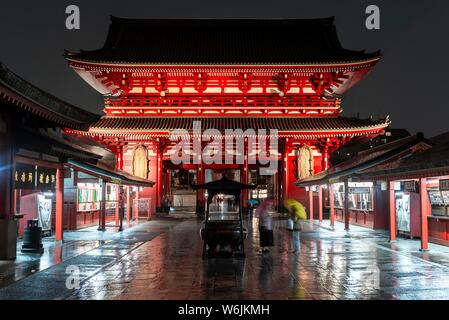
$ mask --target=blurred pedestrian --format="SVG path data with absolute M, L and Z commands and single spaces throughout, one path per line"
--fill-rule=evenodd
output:
M 273 224 L 273 219 L 272 212 L 274 208 L 274 201 L 271 199 L 267 199 L 258 206 L 255 213 L 256 216 L 259 220 L 259 224 L 260 246 L 263 252 L 268 252 L 270 247 L 274 247 Z
M 169 196 L 166 193 L 163 197 L 163 211 L 167 214 L 171 213 L 170 212 L 171 203 L 170 200 Z
M 293 199 L 289 199 L 285 201 L 285 207 L 288 209 L 290 217 L 288 221 L 288 225 L 287 229 L 293 232 L 292 233 L 293 253 L 299 253 L 300 249 L 300 233 L 302 229 L 301 220 L 305 220 L 307 218 L 307 214 L 304 206 L 299 202 Z

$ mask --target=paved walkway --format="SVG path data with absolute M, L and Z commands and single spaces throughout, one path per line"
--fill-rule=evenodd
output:
M 275 247 L 267 254 L 260 254 L 258 244 L 257 219 L 249 223 L 249 235 L 246 241 L 247 259 L 201 259 L 201 241 L 199 237 L 200 222 L 196 220 L 167 220 L 146 222 L 108 239 L 80 247 L 85 249 L 72 250 L 65 260 L 11 283 L 0 290 L 0 299 L 226 299 L 420 299 L 449 299 L 449 248 L 433 245 L 430 253 L 419 253 L 419 241 L 401 240 L 394 244 L 389 244 L 385 233 L 354 227 L 347 233 L 338 224 L 333 232 L 327 229 L 325 221 L 322 226 L 305 224 L 301 237 L 301 253 L 296 255 L 291 252 L 291 234 L 283 228 L 285 221 L 275 221 Z M 81 286 L 77 289 L 66 289 L 67 266 L 78 266 Z M 83 242 L 72 240 L 77 244 Z

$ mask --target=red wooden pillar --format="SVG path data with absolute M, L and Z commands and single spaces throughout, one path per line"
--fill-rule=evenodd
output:
M 171 173 L 170 169 L 168 169 L 164 172 L 166 172 L 165 183 L 166 183 L 165 187 L 166 185 L 165 193 L 170 196 L 171 194 Z
M 120 224 L 120 186 L 118 185 L 116 185 L 116 200 L 115 217 L 115 225 L 117 228 Z
M 139 187 L 137 187 L 136 196 L 134 203 L 133 214 L 133 220 L 138 220 L 139 216 Z
M 14 184 L 14 167 L 14 157 L 12 137 L 11 138 L 12 132 L 7 130 L 12 130 L 7 124 L 5 128 L 3 128 L 3 119 L 0 119 L 0 191 L 0 220 L 12 220 L 12 203 Z
M 102 197 L 100 211 L 100 230 L 102 231 L 106 231 L 106 182 L 103 178 L 101 182 Z
M 395 198 L 394 181 L 390 181 L 389 184 L 389 210 L 390 238 L 390 242 L 392 242 L 396 241 L 397 234 L 396 215 L 395 202 Z
M 313 222 L 314 218 L 313 211 L 314 210 L 313 205 L 313 186 L 310 186 L 309 189 L 309 218 L 310 222 Z
M 335 224 L 335 217 L 334 198 L 334 188 L 333 184 L 329 184 L 329 197 L 330 215 L 330 225 L 333 227 Z
M 17 204 L 18 190 L 16 189 L 14 189 L 13 196 L 12 211 L 13 215 L 17 214 Z
M 200 146 L 199 150 L 196 150 L 197 152 L 194 159 L 196 164 L 197 164 L 197 184 L 204 184 L 205 182 L 205 171 L 204 164 L 202 160 L 202 152 L 204 145 L 201 140 L 201 138 L 194 138 L 198 140 L 196 140 L 197 146 Z M 206 209 L 207 200 L 205 197 L 205 190 L 197 190 L 197 203 L 198 201 L 197 210 L 200 211 L 205 212 L 207 208 Z
M 123 146 L 120 145 L 116 147 L 116 160 L 117 158 L 116 165 L 117 169 L 122 170 L 123 170 L 124 159 L 123 158 Z
M 428 229 L 429 203 L 427 189 L 427 179 L 425 178 L 421 178 L 419 183 L 420 189 L 420 196 L 421 218 L 421 251 L 427 251 L 429 250 L 428 245 Z
M 322 164 L 321 162 L 322 169 L 323 171 L 328 169 L 329 148 L 327 144 L 326 145 L 322 147 Z
M 55 232 L 56 230 L 55 239 L 57 241 L 63 241 L 63 218 L 64 196 L 64 174 L 62 166 L 57 169 L 56 176 L 56 204 L 55 227 Z
M 319 205 L 319 222 L 321 223 L 323 219 L 323 192 L 321 184 L 319 187 L 318 185 L 318 189 Z
M 278 170 L 276 170 L 273 176 L 274 195 L 274 199 L 278 209 L 276 210 L 281 210 L 282 205 L 281 202 L 283 200 L 280 194 L 279 195 L 278 175 L 279 165 L 279 160 L 277 165 L 278 169 Z
M 199 164 L 197 166 L 197 184 L 203 184 L 202 166 L 203 165 Z M 203 194 L 204 190 L 197 190 L 196 195 L 197 193 L 197 202 L 199 207 L 203 207 L 203 201 L 204 197 Z M 205 208 L 204 209 L 205 211 Z
M 127 223 L 128 227 L 130 224 L 130 217 L 131 209 L 130 188 L 131 188 L 130 186 L 126 186 L 126 215 Z
M 345 180 L 344 185 L 345 196 L 344 207 L 344 214 L 345 230 L 349 230 L 349 222 L 350 218 L 349 207 L 349 186 L 348 180 Z

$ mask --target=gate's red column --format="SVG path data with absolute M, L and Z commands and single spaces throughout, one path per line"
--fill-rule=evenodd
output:
M 283 144 L 282 161 L 283 161 L 282 172 L 283 173 L 282 178 L 282 185 L 283 195 L 282 199 L 288 199 L 288 194 L 289 190 L 288 188 L 289 182 L 289 178 L 288 161 L 289 145 L 288 138 L 286 138 Z M 282 203 L 279 204 L 282 205 Z
M 421 251 L 429 251 L 428 244 L 428 225 L 429 207 L 429 203 L 427 189 L 427 178 L 421 178 L 419 182 L 420 190 L 421 224 Z
M 160 210 L 161 210 L 162 204 L 162 196 L 163 190 L 162 192 L 163 176 L 162 160 L 163 154 L 163 147 L 161 142 L 157 140 L 156 146 L 157 144 L 157 158 L 156 189 L 156 208 Z
M 123 170 L 124 159 L 123 158 L 123 146 L 118 146 L 117 149 L 117 168 L 121 170 Z

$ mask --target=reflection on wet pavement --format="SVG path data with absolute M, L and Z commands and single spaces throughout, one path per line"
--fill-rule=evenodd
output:
M 64 243 L 64 254 L 71 257 L 51 267 L 44 268 L 45 259 L 39 260 L 36 270 L 43 270 L 14 283 L 0 290 L 0 299 L 208 299 L 300 299 L 304 300 L 319 299 L 331 300 L 342 299 L 449 299 L 449 254 L 444 248 L 425 254 L 415 251 L 416 241 L 399 241 L 394 245 L 388 243 L 385 233 L 362 229 L 356 229 L 349 232 L 337 229 L 332 231 L 310 225 L 301 235 L 301 248 L 299 254 L 292 254 L 291 234 L 283 228 L 284 221 L 276 220 L 275 245 L 269 253 L 260 253 L 256 219 L 249 226 L 249 234 L 246 243 L 247 259 L 228 258 L 201 259 L 202 242 L 199 237 L 200 221 L 192 219 L 184 221 L 152 221 L 137 226 L 121 234 L 117 233 L 107 239 L 82 241 L 73 240 L 73 248 Z M 70 264 L 80 267 L 80 289 L 66 289 L 65 282 L 67 278 L 66 269 Z

